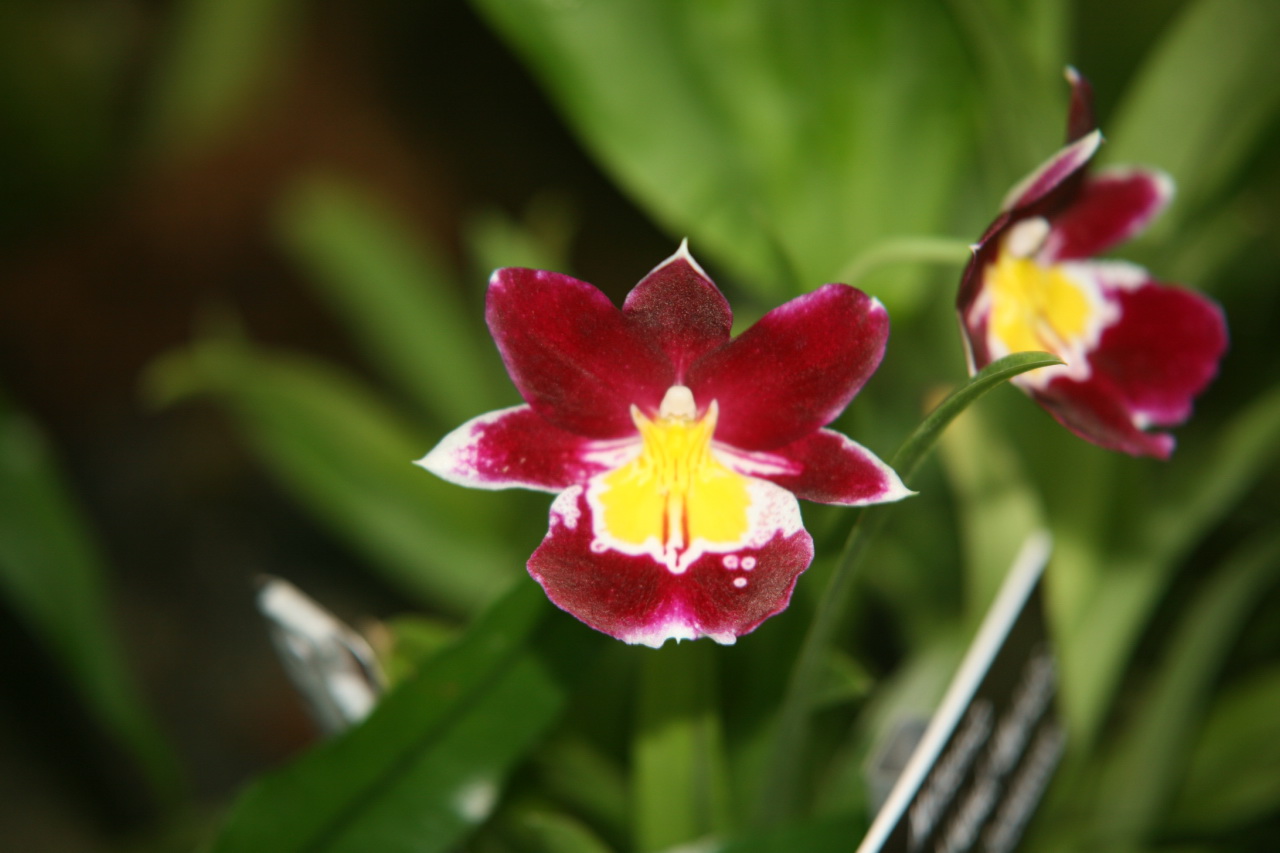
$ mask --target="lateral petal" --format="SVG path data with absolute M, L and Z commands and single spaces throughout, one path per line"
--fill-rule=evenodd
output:
M 791 492 L 798 498 L 819 503 L 858 506 L 898 501 L 915 493 L 904 485 L 897 473 L 871 451 L 839 432 L 823 429 L 787 445 L 767 452 L 747 453 L 728 451 L 722 455 L 734 470 L 769 481 Z
M 602 440 L 635 434 L 630 412 L 631 404 L 653 412 L 674 380 L 673 367 L 660 349 L 643 335 L 601 291 L 587 283 L 562 274 L 507 267 L 496 271 L 490 281 L 485 316 L 511 378 L 527 403 L 552 424 L 573 433 Z
M 1219 361 L 1229 343 L 1225 321 L 1220 307 L 1205 295 L 1182 288 L 1148 281 L 1139 286 L 1115 291 L 1121 317 L 1105 331 L 1090 359 L 1096 371 L 1109 377 L 1140 425 L 1172 426 L 1184 422 L 1192 413 L 1192 400 L 1216 377 Z M 1104 281 L 1108 265 L 1096 264 Z
M 582 483 L 594 475 L 618 466 L 636 450 L 634 442 L 591 440 L 552 425 L 526 404 L 478 416 L 449 433 L 417 464 L 446 480 L 468 487 L 485 489 L 524 488 L 557 493 L 575 483 Z
M 716 399 L 721 409 L 715 440 L 746 450 L 769 450 L 795 441 L 830 423 L 848 404 L 882 361 L 889 330 L 888 314 L 879 301 L 845 284 L 829 284 L 771 310 L 746 332 L 698 361 L 690 370 L 687 383 L 701 407 Z
M 679 572 L 649 555 L 614 550 L 597 536 L 591 505 L 582 486 L 570 487 L 553 501 L 549 533 L 527 563 L 530 575 L 541 584 L 552 602 L 588 625 L 625 642 L 659 647 L 668 639 L 695 639 L 705 635 L 722 644 L 729 644 L 787 606 L 798 575 L 808 567 L 813 557 L 812 539 L 801 525 L 794 497 L 777 487 L 760 481 L 777 505 L 763 515 L 762 528 L 749 544 L 729 552 L 706 550 Z
M 1055 217 L 1044 253 L 1046 263 L 1089 258 L 1102 253 L 1142 231 L 1151 220 L 1161 212 L 1172 198 L 1174 190 L 1173 182 L 1165 173 L 1148 169 L 1112 169 L 1091 175 L 1083 183 L 1080 191 L 1068 206 Z
M 666 354 L 675 370 L 675 382 L 682 383 L 686 369 L 700 357 L 729 339 L 732 325 L 732 314 L 729 303 L 690 254 L 685 240 L 676 253 L 655 268 L 628 294 L 622 309 L 625 316 L 642 335 L 651 340 Z
M 1103 332 L 1096 348 L 1089 354 L 1090 376 L 1081 383 L 1055 379 L 1043 393 L 1034 395 L 1067 427 L 1102 446 L 1133 454 L 1166 458 L 1173 449 L 1172 436 L 1146 432 L 1147 428 L 1176 426 L 1190 417 L 1194 398 L 1214 379 L 1228 342 L 1226 325 L 1220 307 L 1202 294 L 1149 280 L 1134 282 L 1125 279 L 1132 266 L 1098 263 L 1089 265 L 1119 307 L 1119 318 Z

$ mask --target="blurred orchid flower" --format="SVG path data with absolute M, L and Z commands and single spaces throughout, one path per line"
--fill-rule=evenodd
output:
M 1228 340 L 1222 310 L 1211 299 L 1188 290 L 1155 282 L 1146 270 L 1128 262 L 1091 259 L 1141 231 L 1166 205 L 1174 192 L 1171 178 L 1156 170 L 1131 168 L 1089 172 L 1088 167 L 1102 140 L 1094 120 L 1090 85 L 1073 69 L 1067 70 L 1073 96 L 1068 121 L 1068 144 L 1009 193 L 999 214 L 978 243 L 962 278 L 957 302 L 972 372 L 1014 351 L 1041 350 L 1058 355 L 1066 364 L 1030 371 L 1012 380 L 1072 432 L 1102 447 L 1141 456 L 1169 457 L 1175 444 L 1171 434 L 1147 430 L 1178 425 L 1190 417 L 1193 399 L 1213 380 Z
M 888 334 L 888 316 L 881 303 L 844 284 L 829 284 L 776 308 L 743 334 L 731 339 L 732 310 L 684 245 L 633 288 L 620 311 L 598 288 L 562 274 L 524 269 L 500 269 L 492 276 L 487 297 L 487 322 L 524 404 L 479 416 L 447 435 L 419 464 L 447 480 L 480 489 L 519 487 L 555 492 L 549 532 L 527 566 L 554 603 L 594 628 L 626 642 L 660 646 L 667 640 L 707 636 L 726 645 L 786 607 L 798 576 L 813 560 L 812 539 L 804 529 L 796 498 L 853 506 L 897 500 L 910 494 L 895 473 L 874 455 L 842 434 L 823 428 L 844 409 L 881 362 Z

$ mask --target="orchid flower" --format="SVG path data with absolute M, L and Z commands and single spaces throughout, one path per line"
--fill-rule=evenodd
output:
M 650 645 L 705 636 L 727 645 L 786 607 L 799 574 L 810 565 L 814 549 L 795 498 L 851 506 L 898 500 L 910 493 L 895 473 L 875 455 L 840 433 L 823 428 L 840 414 L 879 365 L 888 335 L 888 316 L 880 302 L 847 285 L 829 284 L 776 308 L 734 339 L 730 306 L 684 245 L 644 278 L 617 309 L 595 286 L 555 272 L 511 268 L 495 271 L 488 286 L 486 319 L 506 366 L 525 404 L 479 416 L 448 434 L 419 464 L 447 480 L 484 490 L 517 487 L 554 492 L 549 532 L 526 566 L 554 603 L 592 627 L 626 642 Z
M 1068 144 L 1009 193 L 999 214 L 974 249 L 959 289 L 958 308 L 972 372 L 1014 351 L 1041 350 L 1057 355 L 1065 364 L 1030 371 L 1012 380 L 1072 432 L 1102 447 L 1140 456 L 1169 457 L 1175 444 L 1172 435 L 1148 429 L 1179 425 L 1190 416 L 1193 400 L 1214 377 L 1228 338 L 1221 309 L 1210 299 L 1186 289 L 1157 283 L 1144 268 L 1126 262 L 1091 258 L 1141 231 L 1169 202 L 1174 188 L 1169 177 L 1152 169 L 1126 168 L 1090 173 L 1088 167 L 1102 140 L 1094 122 L 1090 86 L 1074 69 L 1067 70 L 1073 92 L 1068 125 Z

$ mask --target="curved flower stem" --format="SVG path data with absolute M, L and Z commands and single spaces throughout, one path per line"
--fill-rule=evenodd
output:
M 851 529 L 793 667 L 779 714 L 777 727 L 756 813 L 762 823 L 775 823 L 795 814 L 801 797 L 801 774 L 807 753 L 810 713 L 821 680 L 822 666 L 846 610 L 857 569 L 869 543 L 883 527 L 889 515 L 888 508 L 861 512 Z M 1052 354 L 1038 353 L 1016 353 L 989 365 L 939 404 L 901 445 L 890 464 L 907 483 L 949 423 L 976 400 L 1001 383 L 1027 370 L 1063 363 Z
M 902 237 L 888 240 L 877 245 L 855 258 L 843 268 L 836 280 L 853 285 L 880 267 L 898 263 L 965 264 L 972 256 L 972 247 L 967 243 L 953 238 L 933 237 Z

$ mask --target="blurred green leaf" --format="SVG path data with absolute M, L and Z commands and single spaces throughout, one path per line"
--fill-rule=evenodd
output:
M 1109 553 L 1102 541 L 1075 541 L 1080 564 L 1093 567 L 1072 610 L 1063 614 L 1059 625 L 1060 651 L 1064 682 L 1063 698 L 1074 735 L 1082 744 L 1091 742 L 1097 734 L 1137 642 L 1181 558 L 1236 505 L 1248 487 L 1269 470 L 1280 451 L 1280 389 L 1270 389 L 1238 414 L 1208 448 L 1185 454 L 1168 473 L 1168 479 L 1141 503 L 1142 512 L 1117 549 Z
M 566 202 L 554 196 L 542 196 L 534 199 L 520 221 L 514 221 L 498 210 L 484 211 L 473 216 L 466 223 L 463 235 L 476 266 L 475 273 L 485 281 L 493 270 L 503 267 L 521 267 L 570 273 L 568 262 L 568 247 L 576 226 L 572 211 Z
M 522 583 L 479 619 L 460 641 L 390 693 L 362 724 L 312 750 L 291 765 L 258 781 L 242 795 L 211 849 L 212 853 L 308 851 L 312 853 L 431 853 L 456 849 L 457 843 L 490 816 L 500 797 L 506 776 L 537 743 L 565 706 L 570 675 L 591 646 L 582 643 L 581 626 L 556 614 L 536 584 Z
M 379 368 L 407 392 L 419 408 L 451 426 L 505 404 L 502 391 L 510 387 L 483 325 L 482 280 L 468 290 L 477 297 L 469 305 L 451 275 L 425 242 L 416 238 L 405 222 L 368 191 L 333 176 L 314 175 L 294 186 L 285 196 L 280 209 L 279 229 L 283 242 Z
M 150 105 L 150 132 L 155 143 L 170 150 L 185 150 L 223 132 L 236 120 L 244 117 L 251 102 L 274 80 L 293 46 L 290 36 L 299 31 L 297 20 L 303 4 L 298 0 L 184 0 L 176 5 Z
M 688 3 L 677 0 L 620 0 L 608 3 L 549 3 L 542 0 L 475 0 L 475 4 L 526 60 L 587 146 L 627 191 L 676 236 L 688 236 L 696 254 L 709 253 L 758 295 L 773 299 L 829 281 L 855 257 L 890 236 L 934 233 L 945 224 L 973 148 L 973 126 L 965 108 L 974 83 L 958 36 L 933 2 L 791 2 Z M 923 294 L 900 275 L 880 295 L 893 311 L 916 302 Z
M 639 687 L 640 696 L 633 753 L 633 779 L 635 850 L 648 853 L 723 834 L 729 823 L 728 787 L 717 700 L 716 647 L 706 641 L 671 645 L 655 651 L 644 650 Z
M 211 394 L 230 408 L 257 454 L 296 497 L 369 558 L 371 565 L 399 587 L 431 604 L 456 614 L 470 614 L 495 598 L 519 573 L 524 560 L 492 532 L 503 527 L 501 504 L 490 495 L 464 490 L 436 478 L 412 464 L 431 444 L 404 424 L 364 387 L 336 370 L 305 358 L 263 354 L 244 342 L 223 334 L 169 355 L 154 364 L 146 380 L 151 399 L 166 403 L 191 394 Z
M 539 771 L 543 789 L 548 794 L 563 802 L 577 814 L 608 830 L 616 837 L 627 837 L 630 833 L 630 794 L 628 782 L 621 767 L 576 733 L 562 734 L 549 743 L 534 756 L 533 761 Z
M 1280 667 L 1271 666 L 1220 692 L 1195 745 L 1177 798 L 1168 812 L 1170 824 L 1181 830 L 1205 833 L 1227 828 L 1276 814 L 1280 805 L 1280 734 Z
M 1106 131 L 1114 143 L 1108 146 L 1107 157 L 1118 161 L 1158 165 L 1175 176 L 1186 203 L 1174 206 L 1168 218 L 1185 216 L 1224 187 L 1252 154 L 1280 108 L 1280 86 L 1270 84 L 1280 77 L 1280 54 L 1274 48 L 1280 37 L 1280 4 L 1241 0 L 1198 0 L 1187 5 L 1144 64 Z
M 818 689 L 814 698 L 815 708 L 828 708 L 834 706 L 844 705 L 866 698 L 874 686 L 874 679 L 870 672 L 856 660 L 839 649 L 832 649 L 828 659 L 824 682 Z
M 406 615 L 386 620 L 380 627 L 381 631 L 375 637 L 386 637 L 386 649 L 379 649 L 379 657 L 389 683 L 393 685 L 409 677 L 439 652 L 457 639 L 459 631 L 457 627 L 438 620 L 416 615 Z
M 866 824 L 854 818 L 844 816 L 813 819 L 762 831 L 753 831 L 749 834 L 721 843 L 698 849 L 704 853 L 816 853 L 847 853 L 854 849 L 866 828 Z
M 1018 458 L 994 424 L 979 410 L 971 409 L 953 423 L 940 440 L 939 449 L 954 494 L 967 577 L 967 609 L 972 624 L 977 624 L 992 601 L 1027 536 L 1034 530 L 1044 528 L 1043 512 L 1037 495 L 1021 468 Z
M 530 808 L 519 811 L 512 819 L 518 835 L 524 843 L 523 849 L 530 853 L 610 853 L 610 848 L 584 824 L 571 816 L 541 808 Z
M 1090 786 L 1096 793 L 1095 824 L 1121 845 L 1148 841 L 1167 814 L 1179 780 L 1184 778 L 1193 735 L 1207 708 L 1223 666 L 1251 612 L 1258 606 L 1264 593 L 1280 578 L 1280 536 L 1263 533 L 1259 539 L 1222 562 L 1200 589 L 1172 637 L 1153 682 L 1139 707 L 1131 709 L 1128 727 L 1101 755 L 1104 769 L 1091 780 Z
M 949 0 L 947 5 L 967 37 L 967 42 L 977 59 L 983 95 L 976 105 L 984 125 L 992 129 L 981 153 L 994 165 L 990 171 L 1001 187 L 1008 186 L 1045 159 L 1063 141 L 1066 89 L 1061 77 L 1067 60 L 1066 43 L 1068 33 L 1067 4 L 1058 0 L 1038 0 L 1032 4 L 1013 0 Z
M 102 560 L 78 510 L 67 493 L 54 457 L 37 426 L 0 396 L 0 592 L 36 638 L 46 644 L 53 658 L 63 667 L 71 685 L 104 728 L 136 760 L 156 794 L 170 799 L 179 774 L 174 754 L 136 693 L 112 624 Z

